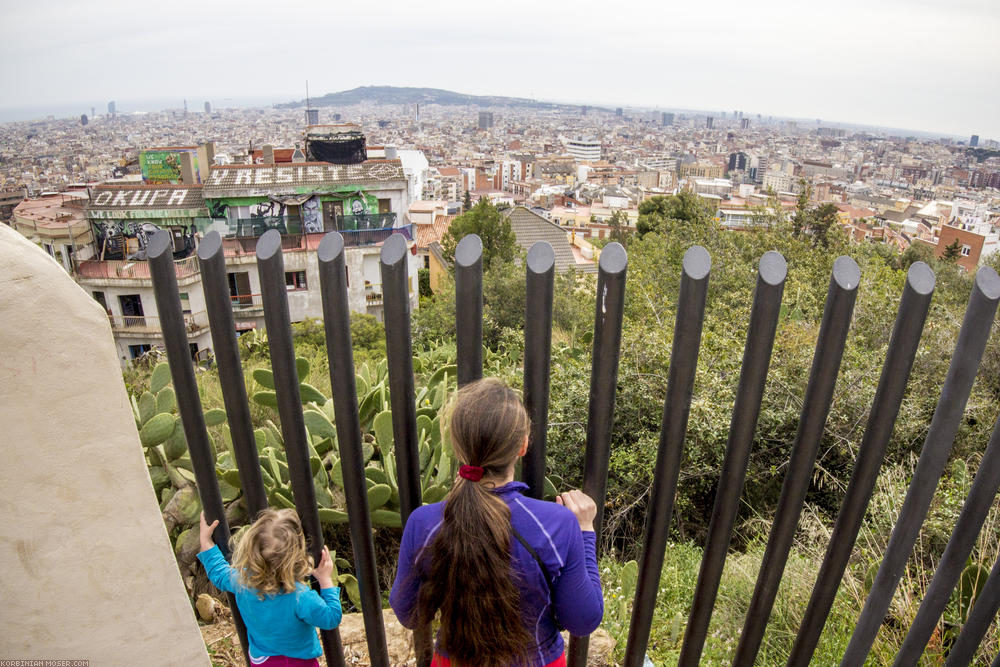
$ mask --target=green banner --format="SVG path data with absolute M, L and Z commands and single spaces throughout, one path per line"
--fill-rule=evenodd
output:
M 197 180 L 198 174 L 198 162 L 196 150 L 147 150 L 140 153 L 139 160 L 143 180 L 148 183 L 159 184 L 176 184 L 181 182 L 181 153 L 187 152 L 192 154 L 193 172 Z

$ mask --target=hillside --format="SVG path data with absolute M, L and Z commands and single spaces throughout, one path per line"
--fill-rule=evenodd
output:
M 483 96 L 469 95 L 441 89 L 409 87 L 381 86 L 364 86 L 309 99 L 312 106 L 321 107 L 367 103 L 374 104 L 435 104 L 451 106 L 465 106 L 496 107 L 511 106 L 549 109 L 576 108 L 571 105 L 555 104 L 531 99 L 499 96 Z M 305 99 L 277 105 L 276 108 L 293 108 L 305 106 Z

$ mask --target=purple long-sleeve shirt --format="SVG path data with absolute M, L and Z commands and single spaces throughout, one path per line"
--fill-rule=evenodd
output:
M 557 659 L 564 651 L 563 641 L 553 622 L 550 606 L 554 606 L 559 622 L 573 635 L 586 636 L 600 625 L 603 614 L 603 597 L 596 557 L 596 537 L 593 531 L 582 532 L 575 516 L 569 509 L 555 503 L 538 500 L 521 495 L 528 486 L 519 482 L 512 482 L 494 490 L 510 508 L 512 524 L 538 554 L 552 579 L 553 587 L 551 593 L 537 562 L 518 540 L 511 538 L 513 580 L 520 592 L 523 617 L 537 644 L 537 656 L 527 667 L 540 667 Z M 409 517 L 403 533 L 397 573 L 390 596 L 390 603 L 401 623 L 413 628 L 418 590 L 427 573 L 422 569 L 414 570 L 423 550 L 431 545 L 442 522 L 444 501 L 419 507 Z

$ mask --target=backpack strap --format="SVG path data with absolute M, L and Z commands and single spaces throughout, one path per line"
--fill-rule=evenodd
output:
M 517 530 L 511 523 L 511 528 L 512 534 L 531 555 L 538 565 L 542 573 L 549 591 L 550 600 L 552 600 L 553 583 L 549 572 L 537 552 Z M 556 615 L 554 604 L 550 603 L 549 607 L 553 622 L 557 630 L 562 631 L 564 627 L 560 624 Z

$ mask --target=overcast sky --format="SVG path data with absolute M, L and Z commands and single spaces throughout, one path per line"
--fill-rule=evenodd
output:
M 306 78 L 313 96 L 369 84 L 438 87 L 471 94 L 494 94 L 622 106 L 643 105 L 811 118 L 1000 139 L 1000 0 L 973 0 L 701 1 L 697 2 L 506 0 L 502 2 L 274 0 L 270 2 L 216 0 L 153 2 L 128 0 L 0 0 L 0 23 L 6 27 L 0 45 L 0 107 L 104 107 L 110 99 L 186 98 L 194 110 L 206 100 L 223 107 L 227 98 L 283 101 L 303 98 Z

